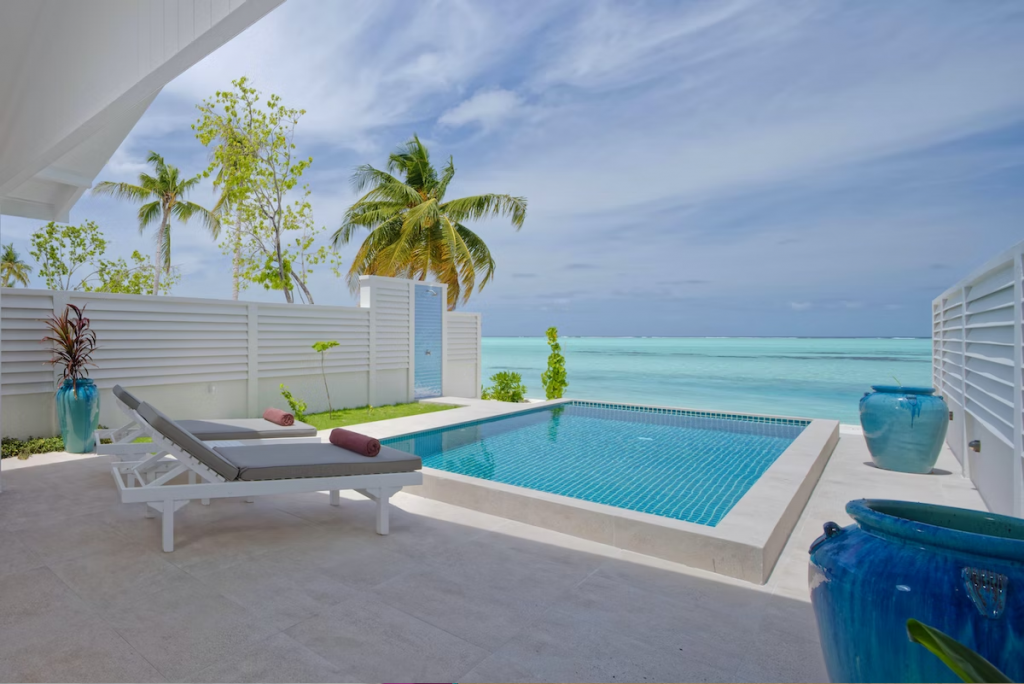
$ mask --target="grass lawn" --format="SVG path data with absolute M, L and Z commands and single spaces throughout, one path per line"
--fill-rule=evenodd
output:
M 370 422 L 429 413 L 446 410 L 458 407 L 454 405 L 427 403 L 407 403 L 374 407 L 364 407 L 334 410 L 333 414 L 326 412 L 305 415 L 304 421 L 320 430 L 329 429 Z M 140 443 L 151 442 L 150 437 L 142 437 L 134 441 Z
M 407 403 L 373 407 L 363 407 L 337 410 L 332 413 L 326 412 L 306 415 L 304 422 L 314 426 L 319 430 L 422 414 L 458 408 L 454 405 L 427 403 Z M 41 439 L 31 439 L 27 441 L 4 438 L 3 457 L 16 456 L 23 459 L 34 453 L 43 453 L 63 450 L 63 441 L 58 438 Z M 149 443 L 153 440 L 149 437 L 141 437 L 133 441 L 137 443 Z
M 454 405 L 427 403 L 407 403 L 373 407 L 364 407 L 334 410 L 333 414 L 326 412 L 305 415 L 304 421 L 320 430 L 409 416 L 424 414 L 456 408 Z

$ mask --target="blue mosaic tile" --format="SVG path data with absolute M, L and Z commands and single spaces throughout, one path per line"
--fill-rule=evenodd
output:
M 442 395 L 442 335 L 443 315 L 442 288 L 422 285 L 415 285 L 414 399 L 437 397 Z
M 384 440 L 387 445 L 419 455 L 427 467 L 622 508 L 710 526 L 716 525 L 797 437 L 810 421 L 578 401 Z

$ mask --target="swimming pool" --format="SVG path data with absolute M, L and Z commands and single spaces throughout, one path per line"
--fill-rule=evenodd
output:
M 424 467 L 701 525 L 716 526 L 809 425 L 811 421 L 573 401 L 553 406 L 381 440 L 384 444 L 421 456 Z

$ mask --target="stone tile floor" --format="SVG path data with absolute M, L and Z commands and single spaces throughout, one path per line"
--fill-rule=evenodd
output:
M 160 552 L 159 520 L 144 519 L 141 506 L 118 504 L 106 458 L 47 455 L 4 464 L 0 507 L 0 681 L 504 681 L 822 681 L 826 679 L 806 587 L 806 549 L 828 519 L 847 525 L 844 502 L 857 497 L 905 498 L 976 508 L 985 506 L 948 451 L 943 452 L 936 475 L 917 476 L 885 472 L 872 467 L 862 437 L 846 430 L 767 586 L 756 586 L 405 494 L 395 497 L 390 537 L 373 533 L 373 505 L 354 494 L 330 508 L 326 494 L 274 496 L 248 503 L 222 499 L 207 507 L 192 503 L 179 512 L 175 553 Z

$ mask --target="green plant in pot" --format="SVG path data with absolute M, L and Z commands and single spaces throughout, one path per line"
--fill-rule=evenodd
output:
M 99 420 L 100 403 L 99 392 L 92 379 L 88 378 L 88 366 L 95 365 L 90 359 L 97 345 L 95 332 L 90 328 L 90 320 L 84 316 L 84 309 L 69 303 L 61 315 L 54 314 L 44 323 L 51 334 L 43 338 L 43 343 L 50 343 L 53 355 L 49 363 L 62 368 L 61 384 L 56 393 L 56 406 L 60 427 L 66 450 L 71 453 L 90 453 L 95 447 L 95 433 Z

